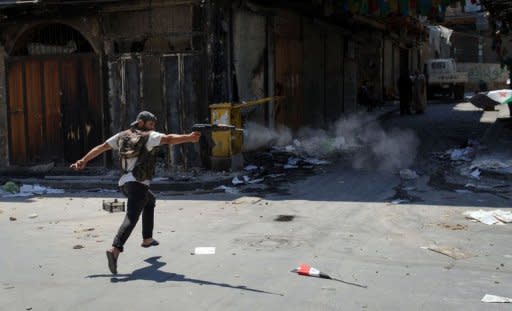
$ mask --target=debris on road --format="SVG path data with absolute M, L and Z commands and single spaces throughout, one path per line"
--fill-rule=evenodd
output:
M 21 187 L 17 188 L 17 185 L 12 182 L 8 182 L 4 185 L 3 190 L 8 193 L 1 195 L 6 198 L 15 197 L 27 197 L 36 195 L 55 194 L 62 194 L 66 192 L 62 189 L 54 189 L 49 187 L 45 187 L 37 184 L 33 185 L 29 185 L 23 184 Z
M 230 187 L 222 185 L 214 189 L 217 190 L 223 190 L 227 193 L 236 195 L 240 193 L 238 189 L 233 187 Z
M 214 255 L 216 250 L 216 248 L 214 247 L 196 247 L 193 253 L 190 254 L 193 255 Z
M 232 184 L 236 186 L 239 185 L 246 183 L 244 181 L 239 179 L 238 176 L 235 176 L 232 181 Z
M 76 245 L 72 248 L 78 250 L 79 249 L 83 249 L 84 247 L 85 246 L 79 244 L 77 245 Z
M 512 303 L 512 298 L 510 298 L 498 296 L 486 294 L 481 300 L 482 302 L 491 303 Z
M 480 180 L 478 179 L 480 179 L 481 171 L 478 169 L 476 169 L 472 171 L 470 175 L 472 178 Z
M 355 286 L 363 288 L 367 288 L 367 286 L 349 282 L 334 278 L 318 270 L 318 269 L 314 268 L 309 265 L 305 264 L 301 264 L 298 268 L 292 270 L 291 272 L 294 273 L 305 276 L 316 277 L 326 279 L 328 279 Z
M 483 210 L 473 211 L 467 211 L 462 214 L 467 218 L 476 221 L 489 225 L 494 225 L 496 224 L 501 225 L 507 223 L 512 223 L 512 212 L 500 210 L 485 211 Z
M 414 171 L 409 169 L 404 169 L 400 171 L 400 175 L 401 179 L 408 180 L 412 180 L 417 179 L 419 178 L 418 174 Z
M 38 214 L 34 213 L 35 214 L 30 214 L 28 217 L 28 218 L 33 219 L 38 217 Z
M 397 199 L 392 201 L 391 200 L 391 204 L 397 205 L 411 202 L 407 199 Z
M 249 165 L 245 167 L 244 170 L 250 172 L 255 171 L 259 169 L 258 166 L 254 165 Z
M 113 199 L 115 200 L 103 200 L 102 203 L 103 210 L 104 210 L 111 213 L 118 212 L 124 212 L 126 207 L 125 204 L 125 202 L 119 202 L 118 199 Z
M 467 148 L 459 149 L 451 149 L 447 151 L 447 154 L 449 154 L 452 161 L 465 161 L 469 162 L 473 156 L 474 156 L 475 152 L 474 148 L 470 147 L 465 147 Z
M 438 226 L 449 230 L 456 231 L 463 230 L 467 229 L 467 225 L 458 224 L 452 225 L 454 224 L 439 223 Z
M 96 229 L 94 228 L 86 228 L 84 229 L 79 230 L 75 230 L 72 232 L 76 233 L 87 232 L 93 231 Z
M 17 193 L 19 192 L 19 188 L 17 184 L 11 181 L 7 181 L 2 187 L 2 190 L 8 193 L 13 194 Z
M 10 216 L 9 219 L 11 221 L 15 221 L 18 219 L 16 217 L 12 216 Z
M 452 258 L 456 260 L 462 259 L 466 259 L 472 257 L 473 255 L 466 253 L 458 248 L 446 246 L 431 246 L 427 248 L 427 249 L 434 252 L 445 255 Z

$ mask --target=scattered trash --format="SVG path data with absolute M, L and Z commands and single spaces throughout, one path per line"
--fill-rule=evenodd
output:
M 28 218 L 33 219 L 38 217 L 38 214 L 34 213 L 35 214 L 30 214 L 28 217 Z
M 405 199 L 398 199 L 391 201 L 391 204 L 393 204 L 397 205 L 410 202 L 409 200 Z
M 512 211 L 505 211 L 497 209 L 499 210 L 486 211 L 482 210 L 474 211 L 469 211 L 462 213 L 466 218 L 470 219 L 489 225 L 501 224 L 508 223 L 512 223 Z
M 264 181 L 264 178 L 260 178 L 252 180 L 251 180 L 247 183 L 251 184 L 255 184 L 260 183 Z
M 452 161 L 471 161 L 471 157 L 474 156 L 475 151 L 474 148 L 470 147 L 465 147 L 467 148 L 459 149 L 452 149 L 447 151 L 447 154 L 449 154 Z
M 240 193 L 238 189 L 233 187 L 230 187 L 222 185 L 214 189 L 217 190 L 223 190 L 227 193 L 231 194 L 235 194 L 235 195 Z
M 93 231 L 96 229 L 94 228 L 84 228 L 86 229 L 79 230 L 75 230 L 73 231 L 74 233 L 87 232 Z
M 190 254 L 195 255 L 214 255 L 216 250 L 216 248 L 214 247 L 196 247 L 193 253 Z
M 470 175 L 472 178 L 480 180 L 478 179 L 480 179 L 481 171 L 478 169 L 476 169 L 472 171 Z
M 26 197 L 35 195 L 56 194 L 62 194 L 66 192 L 62 189 L 55 189 L 41 186 L 37 184 L 33 185 L 23 185 L 15 192 L 11 192 L 16 190 L 12 184 L 15 184 L 11 182 L 10 186 L 8 188 L 9 191 L 3 189 L 10 194 L 4 194 L 3 197 Z M 9 181 L 6 185 L 10 183 Z
M 493 159 L 489 160 L 482 160 L 476 161 L 472 164 L 472 168 L 488 169 L 492 170 L 499 169 L 504 169 L 512 167 L 512 160 L 506 161 L 505 162 Z
M 428 247 L 428 250 L 445 255 L 452 258 L 456 260 L 462 259 L 466 259 L 472 257 L 472 255 L 464 252 L 461 250 L 457 248 L 445 246 L 430 246 L 432 247 Z
M 438 224 L 438 226 L 443 228 L 455 231 L 463 230 L 467 229 L 467 227 L 466 225 L 458 224 L 453 225 L 451 224 L 442 223 Z
M 13 194 L 17 193 L 20 191 L 18 185 L 11 181 L 9 181 L 5 183 L 2 188 L 3 190 L 4 191 Z
M 111 200 L 103 200 L 102 203 L 103 210 L 104 210 L 111 213 L 118 212 L 124 212 L 126 207 L 125 204 L 125 202 L 119 202 L 118 199 L 114 199 L 113 201 Z
M 483 302 L 490 303 L 512 303 L 512 298 L 510 298 L 498 296 L 486 294 L 482 299 L 481 301 Z
M 237 175 L 236 177 L 233 178 L 232 183 L 232 184 L 236 186 L 236 185 L 240 185 L 245 183 L 245 182 L 239 179 Z
M 404 169 L 400 171 L 400 177 L 405 180 L 413 180 L 419 178 L 418 174 L 414 171 L 409 169 Z
M 9 219 L 11 221 L 15 221 L 18 219 L 16 217 L 12 216 L 10 216 Z
M 308 158 L 304 159 L 304 162 L 313 165 L 327 165 L 331 164 L 331 162 L 324 160 L 322 160 L 314 158 Z
M 285 147 L 286 152 L 292 153 L 296 151 L 295 147 L 290 145 L 289 145 Z
M 75 249 L 83 249 L 84 247 L 84 246 L 79 244 L 77 245 L 76 245 L 72 248 Z
M 352 285 L 363 288 L 367 288 L 367 286 L 349 282 L 334 278 L 322 272 L 317 269 L 310 266 L 306 264 L 302 264 L 297 268 L 292 270 L 291 272 L 294 273 L 305 276 L 316 277 L 320 278 L 333 280 L 347 284 Z
M 245 167 L 244 170 L 247 171 L 251 172 L 254 171 L 258 170 L 258 166 L 254 165 L 249 165 Z

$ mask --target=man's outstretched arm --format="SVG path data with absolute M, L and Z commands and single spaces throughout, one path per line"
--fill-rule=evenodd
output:
M 88 162 L 105 152 L 113 149 L 112 148 L 112 147 L 106 142 L 102 144 L 97 146 L 92 149 L 81 159 L 71 165 L 70 168 L 74 169 L 75 170 L 80 170 L 84 169 Z
M 200 132 L 191 132 L 193 133 L 181 135 L 177 134 L 168 134 L 162 137 L 160 143 L 161 144 L 173 144 L 194 143 L 198 142 L 201 136 Z

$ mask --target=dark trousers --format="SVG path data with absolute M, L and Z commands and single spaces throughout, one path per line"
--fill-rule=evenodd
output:
M 401 96 L 400 99 L 400 114 L 403 115 L 407 114 L 411 114 L 411 98 L 408 96 Z
M 142 233 L 143 239 L 148 239 L 152 237 L 154 222 L 154 216 L 155 198 L 153 193 L 149 189 L 149 187 L 141 183 L 135 182 L 129 182 L 120 188 L 124 195 L 128 198 L 126 215 L 122 224 L 120 227 L 112 245 L 113 246 L 123 251 L 123 247 L 137 223 L 142 212 Z

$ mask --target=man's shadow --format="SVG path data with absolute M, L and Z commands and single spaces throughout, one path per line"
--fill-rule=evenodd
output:
M 260 293 L 283 296 L 282 294 L 274 293 L 256 289 L 249 288 L 245 286 L 235 286 L 228 284 L 188 278 L 185 277 L 185 275 L 166 272 L 158 270 L 167 264 L 158 260 L 162 257 L 160 256 L 155 256 L 144 260 L 151 265 L 149 266 L 135 270 L 130 274 L 121 274 L 113 275 L 109 274 L 91 275 L 87 276 L 87 278 L 97 278 L 110 277 L 112 283 L 118 283 L 139 280 L 152 281 L 162 283 L 171 281 L 176 282 L 187 282 L 202 285 L 210 285 L 242 290 Z

